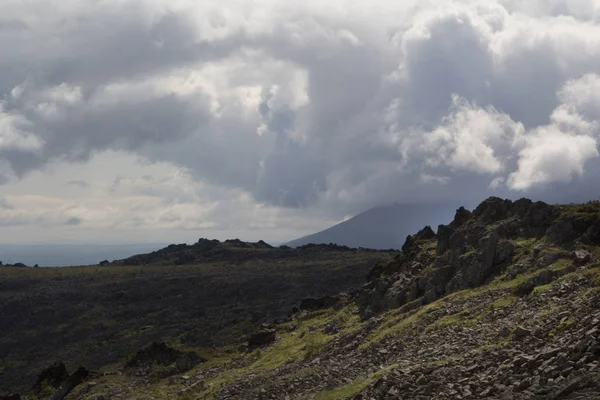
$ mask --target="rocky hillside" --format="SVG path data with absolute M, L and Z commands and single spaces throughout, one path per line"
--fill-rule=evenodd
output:
M 379 262 L 369 273 L 368 282 L 353 294 L 301 302 L 289 320 L 274 326 L 267 326 L 240 345 L 214 349 L 194 365 L 169 361 L 163 366 L 164 355 L 155 354 L 144 369 L 132 372 L 123 364 L 115 364 L 92 372 L 88 381 L 77 386 L 68 397 L 72 399 L 330 399 L 600 399 L 600 203 L 552 206 L 523 199 L 515 202 L 490 197 L 472 212 L 460 208 L 451 224 L 439 226 L 436 234 L 429 226 L 406 239 L 402 253 L 389 262 Z M 186 349 L 180 347 L 177 354 L 185 354 Z

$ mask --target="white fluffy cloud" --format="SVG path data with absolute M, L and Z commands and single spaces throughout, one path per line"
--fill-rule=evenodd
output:
M 585 163 L 592 158 L 598 157 L 597 143 L 594 138 L 584 135 L 574 135 L 555 130 L 550 127 L 543 127 L 527 137 L 525 146 L 521 151 L 518 166 L 518 170 L 510 175 L 508 182 L 511 188 L 518 190 L 525 190 L 534 186 L 554 182 L 570 182 L 574 176 L 583 176 Z
M 522 125 L 511 120 L 508 115 L 499 113 L 493 108 L 484 109 L 476 107 L 455 96 L 454 101 L 454 112 L 443 120 L 443 124 L 432 131 L 424 135 L 426 151 L 431 155 L 426 161 L 428 165 L 437 166 L 444 165 L 450 168 L 450 172 L 464 170 L 484 174 L 497 174 L 504 171 L 504 159 L 510 158 L 510 147 L 512 142 L 521 135 L 524 129 Z
M 0 7 L 0 177 L 2 193 L 14 208 L 0 208 L 1 219 L 14 226 L 70 223 L 68 230 L 93 226 L 107 230 L 108 213 L 129 226 L 162 229 L 214 229 L 259 226 L 262 234 L 291 221 L 291 215 L 328 223 L 377 204 L 445 199 L 455 201 L 480 199 L 490 194 L 513 196 L 529 195 L 553 201 L 559 184 L 562 193 L 585 193 L 585 197 L 599 197 L 589 184 L 597 178 L 600 107 L 600 4 L 599 0 L 481 0 L 380 2 L 376 8 L 370 1 L 249 1 L 133 0 L 93 3 L 70 0 L 3 1 Z M 113 171 L 113 176 L 70 177 L 60 182 L 84 181 L 85 185 L 57 185 L 35 189 L 32 176 L 43 173 L 50 182 L 57 179 L 52 165 L 77 168 L 103 155 L 120 154 L 147 162 L 148 180 L 130 171 Z M 66 193 L 79 199 L 74 209 L 15 197 L 25 187 L 32 187 L 28 195 L 62 199 Z M 170 167 L 184 175 L 186 184 L 172 177 Z M 94 202 L 91 195 L 112 197 L 111 202 Z M 226 206 L 238 207 L 241 213 L 218 212 Z M 138 195 L 145 199 L 135 208 L 129 207 Z M 107 179 L 120 184 L 102 186 Z

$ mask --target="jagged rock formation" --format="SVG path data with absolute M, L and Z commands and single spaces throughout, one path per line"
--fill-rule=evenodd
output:
M 57 389 L 69 378 L 69 374 L 64 363 L 62 362 L 55 362 L 50 366 L 39 373 L 35 383 L 32 388 L 32 392 L 39 395 L 44 392 L 46 388 L 53 389 Z
M 69 374 L 63 362 L 55 362 L 54 364 L 40 372 L 31 390 L 32 395 L 36 398 L 45 398 L 50 394 L 49 400 L 62 400 L 78 385 L 89 375 L 89 371 L 85 368 L 80 366 L 74 373 Z M 0 398 L 7 400 L 19 400 L 21 395 L 15 394 L 10 396 Z
M 378 266 L 370 273 L 370 282 L 364 286 L 358 298 L 361 315 L 366 318 L 386 310 L 403 306 L 407 308 L 421 306 L 453 292 L 482 285 L 501 274 L 519 257 L 519 268 L 526 269 L 534 263 L 540 266 L 546 266 L 568 255 L 553 249 L 544 251 L 545 247 L 557 246 L 564 251 L 600 243 L 600 221 L 596 217 L 579 213 L 566 213 L 559 207 L 523 199 L 514 202 L 497 198 L 489 198 L 478 206 L 472 213 L 461 207 L 456 213 L 454 220 L 449 225 L 439 225 L 437 235 L 429 226 L 407 238 L 400 255 L 388 265 Z M 517 254 L 514 241 L 547 238 L 533 254 Z M 585 259 L 585 250 L 576 250 L 580 258 Z
M 89 376 L 89 371 L 85 368 L 81 366 L 63 382 L 59 388 L 50 398 L 50 400 L 62 400 L 78 385 Z

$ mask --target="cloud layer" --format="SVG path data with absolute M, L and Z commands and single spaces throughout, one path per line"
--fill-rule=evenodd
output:
M 554 201 L 598 197 L 600 113 L 600 0 L 407 1 L 403 2 L 337 1 L 324 2 L 147 0 L 105 2 L 4 0 L 0 6 L 0 179 L 6 186 L 58 162 L 77 166 L 103 153 L 113 151 L 159 165 L 169 165 L 184 174 L 194 188 L 181 207 L 198 207 L 198 196 L 209 196 L 209 203 L 226 204 L 233 192 L 249 204 L 279 213 L 303 210 L 335 220 L 379 204 L 428 200 L 467 201 L 492 194 L 515 197 L 526 195 Z M 0 202 L 0 217 L 18 225 L 17 209 L 7 192 Z M 123 171 L 112 196 L 124 196 L 119 185 L 139 189 L 140 183 Z M 85 217 L 67 214 L 61 223 L 74 227 L 85 226 Z M 73 177 L 68 190 L 93 188 L 96 183 Z M 145 191 L 161 190 L 166 184 L 154 180 L 141 184 Z M 190 218 L 181 209 L 163 219 Z M 213 224 L 224 225 L 232 216 L 224 215 Z M 239 218 L 251 223 L 252 213 Z

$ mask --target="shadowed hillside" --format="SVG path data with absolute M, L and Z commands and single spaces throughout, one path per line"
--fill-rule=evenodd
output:
M 153 253 L 135 256 L 106 266 L 43 268 L 0 267 L 0 389 L 25 389 L 34 383 L 36 372 L 55 361 L 62 361 L 71 366 L 81 363 L 91 369 L 116 362 L 155 340 L 166 340 L 194 347 L 222 346 L 234 342 L 264 322 L 288 316 L 294 306 L 304 297 L 319 296 L 351 290 L 364 281 L 365 273 L 376 263 L 391 258 L 390 253 L 345 248 L 337 246 L 310 246 L 300 249 L 278 249 L 261 242 L 252 244 L 234 240 L 223 242 L 202 239 L 193 245 L 173 245 Z

